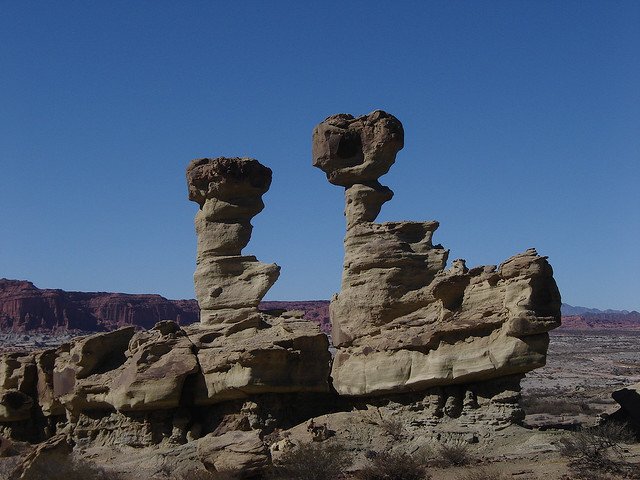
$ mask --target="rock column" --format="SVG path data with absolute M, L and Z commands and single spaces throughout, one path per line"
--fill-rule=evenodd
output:
M 345 212 L 347 227 L 341 291 L 333 297 L 330 308 L 333 341 L 337 349 L 332 369 L 333 386 L 342 395 L 369 395 L 480 381 L 520 374 L 544 365 L 548 342 L 547 331 L 560 325 L 560 296 L 547 261 L 532 249 L 508 259 L 500 267 L 484 266 L 468 269 L 463 260 L 457 260 L 446 270 L 448 250 L 432 243 L 432 236 L 439 225 L 437 221 L 417 222 L 409 221 L 374 223 L 383 203 L 391 199 L 392 191 L 378 182 L 379 177 L 387 173 L 404 141 L 403 129 L 399 120 L 388 113 L 377 111 L 357 118 L 344 114 L 331 116 L 317 126 L 313 133 L 313 165 L 324 171 L 329 182 L 345 188 Z
M 210 325 L 257 321 L 257 306 L 265 294 L 278 278 L 280 267 L 275 264 L 260 263 L 255 256 L 242 255 L 242 250 L 249 242 L 252 230 L 251 219 L 265 208 L 261 197 L 271 186 L 272 171 L 254 159 L 218 157 L 213 159 L 205 158 L 191 161 L 186 173 L 190 200 L 197 202 L 200 208 L 196 215 L 195 224 L 197 239 L 197 266 L 194 276 L 196 296 L 201 310 L 201 322 Z

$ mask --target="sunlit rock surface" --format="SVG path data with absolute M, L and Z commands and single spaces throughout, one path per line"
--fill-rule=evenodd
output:
M 376 111 L 358 118 L 344 114 L 331 116 L 317 126 L 313 133 L 313 165 L 323 170 L 331 183 L 344 187 L 347 231 L 344 242 L 345 253 L 341 290 L 332 300 L 330 309 L 333 342 L 338 347 L 332 370 L 333 384 L 340 394 L 357 396 L 416 390 L 434 386 L 480 381 L 527 372 L 544 365 L 548 343 L 547 332 L 560 324 L 560 297 L 550 264 L 533 249 L 512 257 L 499 266 L 482 266 L 469 269 L 463 260 L 454 260 L 447 269 L 448 249 L 431 241 L 439 224 L 435 221 L 417 222 L 409 221 L 374 223 L 382 205 L 393 197 L 391 190 L 379 183 L 378 178 L 389 171 L 405 141 L 401 122 L 388 113 Z

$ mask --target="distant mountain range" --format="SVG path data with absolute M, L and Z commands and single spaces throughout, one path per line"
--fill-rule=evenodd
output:
M 582 315 L 600 315 L 604 314 L 625 315 L 632 313 L 639 313 L 635 311 L 621 310 L 611 310 L 613 309 L 601 310 L 597 309 L 578 306 L 574 306 L 567 304 L 562 303 L 561 310 L 563 316 Z
M 93 331 L 105 331 L 128 325 L 150 328 L 161 320 L 171 319 L 183 325 L 199 321 L 199 310 L 196 300 L 169 300 L 159 295 L 98 292 L 69 292 L 57 289 L 39 289 L 29 281 L 0 279 L 0 331 L 23 332 L 37 331 L 54 332 L 64 332 L 72 330 Z M 640 330 L 640 312 L 624 310 L 602 310 L 562 304 L 563 330 Z M 267 301 L 260 304 L 262 310 L 302 310 L 305 318 L 318 324 L 325 333 L 330 333 L 329 300 L 314 300 L 310 301 Z

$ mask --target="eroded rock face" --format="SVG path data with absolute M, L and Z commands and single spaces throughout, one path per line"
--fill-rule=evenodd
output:
M 169 300 L 159 295 L 151 295 L 96 292 L 78 292 L 38 288 L 30 282 L 0 278 L 0 327 L 1 331 L 24 332 L 40 331 L 63 332 L 70 330 L 97 331 L 112 330 L 129 325 L 136 325 L 148 329 L 153 327 L 158 321 L 172 319 L 183 325 L 198 322 L 198 306 L 193 300 Z
M 396 118 L 384 112 L 377 111 L 358 118 L 343 114 L 330 117 L 316 127 L 313 133 L 313 164 L 324 171 L 331 183 L 345 187 L 345 212 L 347 228 L 341 292 L 332 299 L 330 308 L 333 342 L 338 348 L 332 369 L 333 385 L 340 394 L 359 396 L 428 388 L 434 386 L 474 382 L 523 373 L 544 365 L 548 342 L 547 332 L 560 324 L 560 297 L 550 264 L 532 249 L 509 259 L 499 266 L 486 266 L 467 269 L 464 260 L 457 260 L 446 270 L 449 251 L 431 241 L 439 222 L 399 222 L 373 223 L 383 203 L 392 198 L 392 192 L 377 181 L 389 169 L 403 145 L 403 128 Z
M 279 317 L 263 316 L 258 326 L 240 329 L 228 328 L 214 332 L 210 328 L 194 326 L 188 328 L 189 335 L 197 349 L 197 356 L 201 371 L 200 381 L 195 392 L 195 403 L 199 405 L 218 403 L 223 401 L 246 398 L 252 395 L 264 393 L 327 392 L 330 360 L 328 339 L 317 326 L 299 317 L 291 317 L 286 313 Z
M 11 422 L 28 419 L 30 417 L 32 408 L 34 403 L 33 399 L 29 394 L 34 391 L 36 383 L 36 368 L 33 354 L 13 353 L 0 355 L 0 421 L 5 422 Z
M 197 237 L 197 267 L 194 275 L 196 294 L 201 311 L 201 322 L 206 324 L 231 323 L 252 318 L 257 321 L 257 307 L 261 299 L 278 278 L 280 269 L 277 265 L 258 262 L 254 256 L 241 256 L 242 250 L 250 240 L 252 228 L 250 220 L 264 208 L 262 197 L 271 184 L 271 170 L 253 159 L 220 157 L 212 159 L 205 158 L 192 161 L 187 170 L 189 198 L 200 206 L 195 221 Z

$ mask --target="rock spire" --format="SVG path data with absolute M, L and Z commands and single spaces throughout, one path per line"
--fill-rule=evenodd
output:
M 200 208 L 196 215 L 195 222 L 197 237 L 197 266 L 194 276 L 196 296 L 201 310 L 201 322 L 206 324 L 233 323 L 256 318 L 258 304 L 265 294 L 278 278 L 280 269 L 276 264 L 260 263 L 255 256 L 244 256 L 241 251 L 249 242 L 252 230 L 251 219 L 264 209 L 262 196 L 271 186 L 272 171 L 254 159 L 217 157 L 193 160 L 188 167 L 186 175 L 190 200 L 197 202 Z
M 332 371 L 334 388 L 342 395 L 366 395 L 422 389 L 434 386 L 487 380 L 522 373 L 544 365 L 548 342 L 547 331 L 558 326 L 560 321 L 560 296 L 547 261 L 532 249 L 509 259 L 499 266 L 485 266 L 468 269 L 463 259 L 454 261 L 449 269 L 445 269 L 449 251 L 432 243 L 432 237 L 439 224 L 435 221 L 418 222 L 410 221 L 374 223 L 382 204 L 392 198 L 392 190 L 380 185 L 378 178 L 388 172 L 403 144 L 403 129 L 399 120 L 386 112 L 376 111 L 357 118 L 344 114 L 334 115 L 319 124 L 313 131 L 313 165 L 323 170 L 332 184 L 345 187 L 345 212 L 347 228 L 341 290 L 332 300 L 330 309 L 333 341 L 338 348 Z

